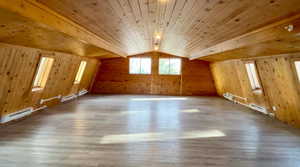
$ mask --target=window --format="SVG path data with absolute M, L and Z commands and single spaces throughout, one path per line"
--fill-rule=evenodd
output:
M 300 61 L 296 61 L 294 62 L 295 64 L 296 71 L 298 78 L 299 82 L 300 80 Z
M 181 71 L 181 59 L 179 58 L 160 58 L 159 61 L 159 74 L 168 75 L 180 75 Z
M 52 67 L 54 60 L 53 58 L 46 57 L 42 57 L 40 60 L 40 64 L 39 62 L 37 73 L 36 73 L 33 85 L 33 89 L 32 90 L 34 91 L 42 89 L 45 87 L 46 83 Z
M 256 68 L 254 62 L 250 62 L 252 63 L 247 63 L 245 64 L 248 75 L 249 80 L 252 88 L 253 90 L 257 90 L 261 89 L 261 88 L 258 78 Z
M 87 65 L 86 61 L 81 61 L 78 71 L 76 75 L 75 82 L 74 80 L 74 84 L 79 84 L 80 83 L 83 76 L 84 71 L 86 67 L 86 63 Z
M 129 67 L 129 73 L 132 74 L 151 74 L 151 58 L 130 58 Z

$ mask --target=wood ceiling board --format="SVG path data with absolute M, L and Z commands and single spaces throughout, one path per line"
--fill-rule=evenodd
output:
M 264 27 L 243 35 L 224 42 L 198 52 L 191 56 L 191 59 L 194 59 L 215 54 L 221 53 L 223 52 L 232 50 L 257 44 L 269 41 L 280 40 L 282 39 L 291 37 L 296 36 L 300 33 L 300 14 L 298 14 L 294 16 L 266 26 Z M 284 28 L 289 25 L 293 25 L 294 28 L 292 32 L 289 32 Z
M 258 1 L 248 0 L 209 0 L 211 1 L 188 0 L 108 0 L 36 0 L 45 5 L 71 20 L 85 27 L 107 41 L 117 46 L 130 55 L 152 51 L 154 50 L 153 41 L 156 33 L 161 33 L 162 39 L 160 43 L 160 51 L 175 55 L 184 56 L 188 57 L 202 51 L 202 50 L 242 35 L 251 31 L 269 24 L 292 15 L 300 11 L 300 0 L 262 0 Z
M 40 4 L 33 0 L 2 0 L 0 3 L 0 8 L 6 9 L 13 12 L 17 13 L 20 15 L 30 19 L 39 23 L 42 23 L 51 27 L 61 32 L 71 36 L 75 38 L 104 49 L 115 53 L 122 56 L 127 56 L 127 54 L 117 47 L 106 41 L 90 31 L 61 15 L 53 11 L 44 5 Z
M 219 43 L 223 41 L 228 41 L 225 39 L 228 39 L 225 34 L 236 34 L 236 32 L 241 31 L 245 29 L 252 30 L 256 30 L 256 29 L 273 22 L 284 18 L 286 17 L 276 17 L 278 18 L 273 17 L 273 21 L 271 21 L 263 23 L 266 18 L 276 15 L 276 12 L 280 12 L 281 11 L 272 10 L 267 7 L 271 6 L 266 3 L 262 3 L 265 1 L 258 1 L 254 3 L 254 2 L 247 4 L 249 5 L 242 6 L 239 8 L 243 10 L 233 11 L 230 16 L 229 14 L 230 17 L 226 18 L 226 21 L 218 23 L 221 25 L 215 30 L 216 33 L 220 32 L 224 32 L 218 36 L 221 40 L 216 39 L 215 43 Z M 199 47 L 195 49 L 191 52 L 191 57 L 195 56 L 196 55 L 200 52 L 204 50 L 207 50 L 207 48 L 210 48 L 210 45 L 206 45 L 206 47 L 199 48 Z M 288 9 L 296 9 L 289 5 L 291 4 L 283 4 L 282 2 L 281 6 L 284 8 L 283 11 L 291 11 Z M 224 28 L 222 28 L 221 24 L 227 25 L 229 25 Z M 254 24 L 259 25 L 256 23 L 261 23 L 260 26 L 253 26 Z M 279 3 L 278 5 L 273 7 L 280 9 L 279 8 Z M 299 1 L 297 2 L 295 1 L 294 3 L 299 5 Z M 298 13 L 296 12 L 298 11 L 294 12 L 289 13 L 291 14 Z M 280 1 L 273 1 L 271 2 L 276 3 Z M 248 10 L 252 11 L 254 12 L 249 13 Z M 215 36 L 212 34 L 207 34 L 210 35 Z M 257 27 L 255 28 L 250 28 L 252 27 Z M 242 32 L 240 35 L 243 34 Z M 209 27 L 206 28 L 209 29 Z M 291 15 L 286 15 L 289 16 Z M 223 29 L 218 29 L 221 28 Z M 248 31 L 243 31 L 246 32 Z
M 289 38 L 287 39 L 270 41 L 258 44 L 256 44 L 252 46 L 248 46 L 243 48 L 239 48 L 234 50 L 228 51 L 199 58 L 201 60 L 212 61 L 210 62 L 218 61 L 222 61 L 232 59 L 250 58 L 259 57 L 269 56 L 283 54 L 292 53 L 296 53 L 300 52 L 300 38 L 299 36 L 295 38 Z
M 195 59 L 197 58 L 201 59 L 222 60 L 234 58 L 251 57 L 255 56 L 254 53 L 258 55 L 256 56 L 270 55 L 270 53 L 275 54 L 279 54 L 292 52 L 298 51 L 300 46 L 298 42 L 300 33 L 300 14 L 294 16 L 284 20 L 280 21 L 257 30 L 219 44 L 212 47 L 204 50 L 197 54 L 191 59 Z M 290 25 L 293 25 L 293 30 L 290 32 L 285 28 Z M 278 53 L 274 52 L 277 49 Z M 232 53 L 234 55 L 228 55 Z
M 107 51 L 86 43 L 78 40 L 70 36 L 63 33 L 59 32 L 52 28 L 46 25 L 37 23 L 29 19 L 16 14 L 6 10 L 0 8 L 0 42 L 5 43 L 30 47 L 68 53 L 77 55 L 82 56 L 89 56 L 97 54 L 96 56 L 100 56 L 106 53 L 112 53 Z

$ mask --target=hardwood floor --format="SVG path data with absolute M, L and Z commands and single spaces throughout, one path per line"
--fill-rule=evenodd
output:
M 238 105 L 217 97 L 182 97 L 160 96 L 136 96 L 122 95 L 102 96 L 85 96 L 78 100 L 51 108 L 14 123 L 0 127 L 0 167 L 7 167 L 99 167 L 212 167 L 300 167 L 300 131 L 289 127 L 277 121 Z

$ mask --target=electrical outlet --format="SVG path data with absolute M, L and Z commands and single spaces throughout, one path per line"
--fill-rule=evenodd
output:
M 272 106 L 273 111 L 276 111 L 277 110 L 276 106 Z

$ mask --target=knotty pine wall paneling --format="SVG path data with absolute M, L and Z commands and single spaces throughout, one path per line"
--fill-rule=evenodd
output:
M 159 63 L 159 57 L 175 57 L 173 56 L 157 52 L 145 53 L 147 54 L 136 55 L 136 57 L 151 57 L 152 61 L 152 73 L 149 75 L 135 75 L 129 74 L 129 58 L 118 58 L 102 60 L 96 79 L 93 86 L 93 93 L 122 94 L 147 94 L 170 95 L 216 95 L 216 91 L 214 85 L 212 74 L 211 74 L 208 62 L 199 60 L 190 61 L 186 58 L 182 58 L 182 75 L 158 75 Z
M 300 88 L 299 90 L 300 84 L 295 71 L 294 60 L 300 58 L 300 54 L 294 54 L 276 55 L 272 56 L 252 59 L 256 62 L 257 69 L 264 92 L 261 94 L 254 93 L 251 89 L 249 81 L 244 64 L 249 59 L 229 60 L 230 61 L 216 62 L 210 65 L 215 81 L 217 91 L 220 96 L 227 92 L 243 97 L 248 99 L 247 103 L 255 103 L 266 107 L 270 112 L 274 113 L 276 118 L 295 127 L 300 127 Z
M 39 60 L 39 54 L 34 50 L 25 49 L 16 47 L 10 47 L 5 45 L 0 47 L 0 55 L 1 53 L 0 60 L 0 107 L 1 113 L 6 114 L 22 109 L 31 104 L 32 101 L 31 88 L 32 81 L 27 78 L 34 78 L 35 70 Z
M 298 79 L 296 75 L 296 71 L 292 70 L 296 67 L 293 66 L 293 58 L 296 57 L 300 58 L 300 53 L 295 55 L 290 55 L 282 56 L 274 58 L 269 58 L 259 59 L 257 62 L 257 66 L 260 73 L 262 82 L 265 88 L 265 92 L 269 99 L 270 105 L 276 108 L 274 112 L 277 118 L 281 120 L 294 126 L 300 127 L 300 98 L 299 83 Z
M 64 96 L 76 93 L 81 90 L 85 89 L 89 90 L 89 85 L 92 80 L 94 71 L 98 69 L 98 60 L 94 59 L 90 59 L 73 55 L 63 53 L 47 51 L 36 49 L 18 46 L 4 44 L 0 44 L 0 112 L 2 116 L 9 114 L 28 107 L 32 107 L 36 108 L 41 107 L 40 102 L 41 99 L 45 99 L 60 95 Z M 41 56 L 47 56 L 55 59 L 45 88 L 41 91 L 32 92 L 32 85 L 39 62 Z M 82 60 L 87 61 L 87 66 L 83 76 L 82 81 L 79 85 L 74 85 L 73 82 L 79 66 Z M 59 103 L 59 99 L 42 104 L 49 106 Z
M 247 98 L 247 103 L 252 103 L 268 108 L 269 106 L 265 99 L 266 98 L 264 93 L 259 93 L 252 91 L 251 85 L 250 84 L 245 66 L 245 62 L 240 60 L 229 60 L 231 61 L 218 62 L 214 63 L 211 65 L 211 69 L 213 74 L 217 91 L 220 96 L 224 96 L 222 95 L 227 92 L 238 96 Z M 241 101 L 239 102 L 243 102 L 245 101 Z M 242 99 L 237 99 L 240 100 Z
M 182 59 L 182 86 L 182 90 L 183 94 L 188 95 L 199 95 L 212 94 L 216 91 L 211 71 L 209 67 L 209 62 L 203 61 L 194 61 L 196 60 L 191 61 L 187 59 Z

